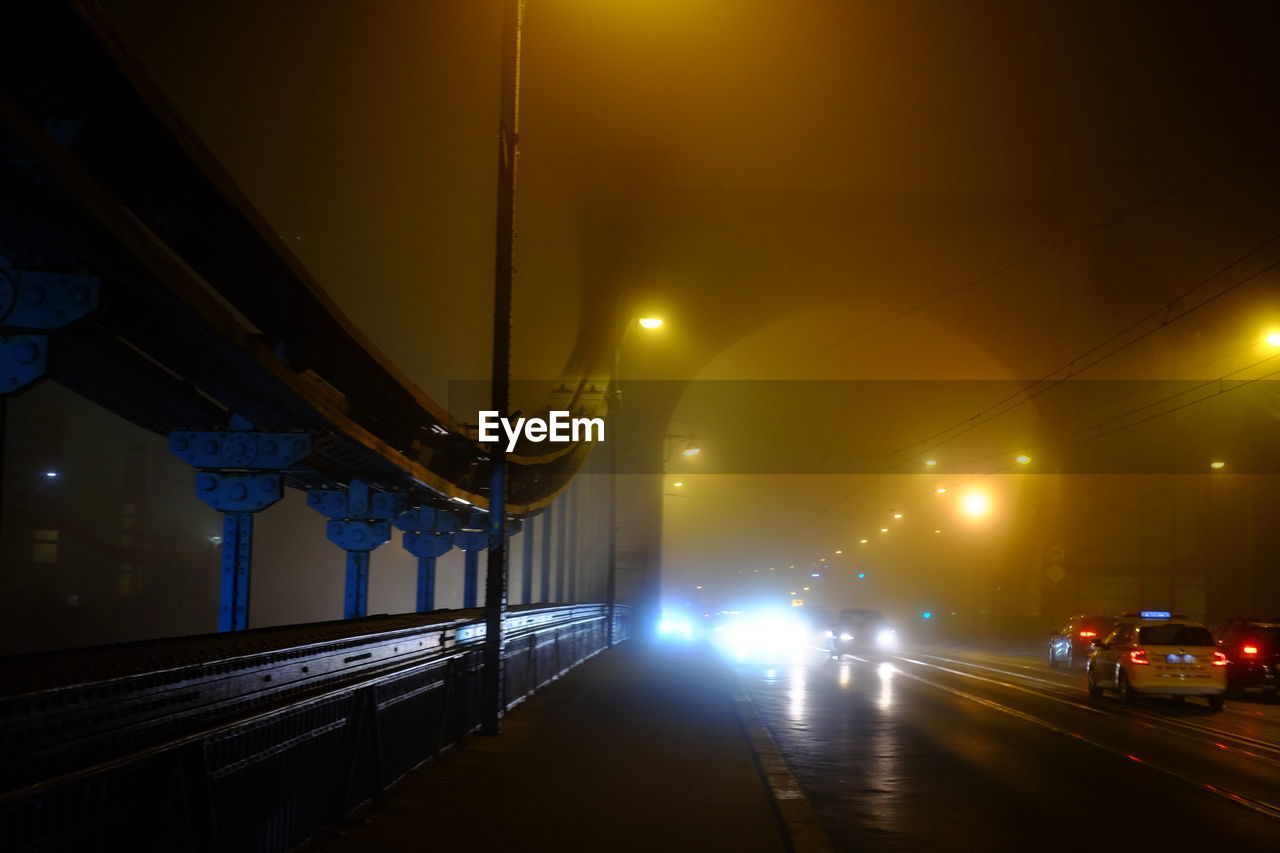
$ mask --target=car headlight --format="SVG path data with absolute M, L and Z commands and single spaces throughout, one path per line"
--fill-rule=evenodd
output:
M 876 636 L 876 645 L 882 649 L 888 649 L 895 648 L 897 644 L 896 633 L 891 629 L 881 629 Z
M 840 633 L 840 639 L 843 641 L 850 641 L 854 638 L 852 635 L 846 632 Z

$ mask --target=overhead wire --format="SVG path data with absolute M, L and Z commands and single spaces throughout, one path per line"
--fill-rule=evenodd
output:
M 1083 230 L 1078 231 L 967 281 L 890 315 L 809 350 L 786 361 L 793 363 L 829 350 L 854 338 L 891 324 L 1054 252 L 1065 248 L 1099 231 L 1110 228 L 1132 217 L 1245 165 L 1250 164 L 1280 150 L 1280 141 L 1272 143 L 1245 157 L 1233 161 L 1181 184 L 1162 194 L 1142 202 Z M 751 378 L 759 379 L 775 371 L 779 365 L 775 363 Z
M 1158 308 L 1036 380 L 1029 387 L 1019 389 L 971 416 L 917 441 L 883 455 L 893 458 L 936 439 L 941 439 L 934 444 L 911 453 L 912 457 L 931 452 L 961 436 L 1025 404 L 1138 343 L 1174 323 L 1280 266 L 1280 260 L 1271 263 L 1175 315 L 1170 313 L 1176 305 L 1232 268 L 1280 239 L 1280 233 L 1276 233 Z M 1162 314 L 1164 318 L 1154 327 L 1086 363 L 1075 366 L 1084 359 Z M 909 459 L 890 465 L 885 474 L 905 465 Z M 1053 378 L 1065 370 L 1067 374 L 1059 378 Z

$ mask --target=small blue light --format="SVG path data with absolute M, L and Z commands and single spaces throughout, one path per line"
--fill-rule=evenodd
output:
M 48 478 L 56 478 L 59 474 L 55 471 L 46 471 L 44 475 Z
M 860 572 L 856 575 L 858 579 L 865 579 L 867 575 L 866 574 L 865 572 Z
M 1172 615 L 1170 611 L 1145 611 L 1140 611 L 1141 618 L 1148 619 L 1170 619 Z
M 924 611 L 921 615 L 923 619 L 931 619 L 933 615 L 931 611 Z

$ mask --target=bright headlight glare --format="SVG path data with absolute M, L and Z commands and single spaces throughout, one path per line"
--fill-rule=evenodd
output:
M 877 646 L 883 649 L 892 648 L 896 646 L 897 640 L 895 632 L 891 629 L 883 629 L 877 633 L 876 641 Z

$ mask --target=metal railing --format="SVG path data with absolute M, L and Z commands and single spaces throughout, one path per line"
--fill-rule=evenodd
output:
M 434 654 L 389 665 L 370 653 L 365 670 L 350 670 L 275 701 L 244 705 L 245 696 L 225 696 L 225 713 L 212 706 L 192 718 L 193 728 L 175 736 L 172 725 L 140 727 L 154 736 L 149 742 L 130 741 L 127 752 L 0 794 L 0 849 L 7 851 L 202 851 L 287 851 L 387 788 L 393 781 L 479 726 L 482 622 L 451 621 L 421 628 L 420 634 L 450 634 Z M 507 709 L 607 646 L 606 605 L 578 605 L 513 612 L 504 645 L 504 702 Z M 307 667 L 312 656 L 292 649 L 266 654 L 274 660 L 288 650 L 292 668 Z M 627 636 L 630 611 L 619 607 L 615 633 Z M 138 713 L 121 716 L 123 729 L 138 730 Z M 387 638 L 370 637 L 366 646 L 380 646 Z M 82 712 L 98 720 L 102 715 L 87 706 Z M 345 649 L 346 659 L 366 654 Z M 333 650 L 325 647 L 314 654 L 327 657 Z M 111 741 L 111 731 L 96 734 Z

